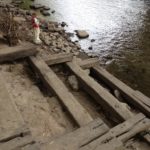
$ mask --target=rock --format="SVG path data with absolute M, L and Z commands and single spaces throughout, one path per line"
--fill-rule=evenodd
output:
M 87 49 L 92 50 L 94 48 L 91 46 Z
M 115 91 L 114 89 L 114 94 L 117 99 L 122 102 L 124 101 L 119 91 L 116 89 Z
M 30 7 L 32 9 L 39 9 L 44 8 L 44 6 L 40 4 L 31 4 Z
M 17 0 L 13 2 L 18 5 L 19 5 L 23 3 L 25 3 L 21 0 Z
M 90 69 L 85 69 L 84 72 L 86 72 L 89 76 L 90 73 Z
M 67 23 L 66 22 L 62 22 L 61 25 L 63 27 L 67 26 Z
M 32 15 L 32 12 L 30 11 L 26 11 L 26 15 L 32 16 L 30 15 Z
M 61 52 L 60 51 L 60 49 L 54 48 L 53 51 L 57 53 Z
M 111 54 L 107 54 L 103 56 L 104 58 L 109 60 L 113 58 Z
M 68 82 L 73 90 L 78 91 L 79 89 L 79 84 L 77 79 L 76 76 L 72 75 L 68 77 Z
M 91 39 L 91 42 L 95 42 L 95 39 Z
M 15 16 L 14 18 L 14 22 L 15 21 L 20 24 L 23 24 L 21 23 L 26 21 L 26 19 L 22 17 L 19 17 Z
M 44 5 L 43 10 L 50 10 L 50 7 L 46 6 L 45 7 Z
M 54 12 L 55 14 L 55 10 L 54 10 L 50 12 L 53 14 Z
M 48 11 L 44 10 L 40 13 L 42 13 L 42 15 L 46 16 L 50 16 L 50 13 Z
M 69 32 L 67 33 L 66 33 L 68 37 L 74 37 L 74 33 Z
M 76 32 L 78 37 L 81 38 L 85 38 L 89 37 L 89 34 L 84 30 L 77 30 Z
M 79 52 L 74 52 L 73 54 L 74 56 L 78 56 L 79 54 Z

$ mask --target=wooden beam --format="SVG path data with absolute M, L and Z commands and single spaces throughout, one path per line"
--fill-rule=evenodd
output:
M 0 50 L 0 63 L 2 63 L 8 61 L 13 61 L 17 59 L 23 58 L 29 56 L 35 55 L 37 53 L 36 46 L 32 44 L 28 43 L 24 43 L 18 46 L 12 47 L 8 47 L 1 49 Z
M 116 138 L 114 138 L 114 139 L 108 142 L 109 143 L 100 144 L 102 145 L 97 145 L 97 147 L 93 150 L 125 150 L 125 148 L 122 142 Z M 90 150 L 92 149 L 87 149 Z
M 117 89 L 119 90 L 127 102 L 133 106 L 138 109 L 143 113 L 149 117 L 150 117 L 150 98 L 147 97 L 140 93 L 136 91 L 136 92 L 128 86 L 119 80 L 102 68 L 98 66 L 94 67 L 91 68 L 91 73 L 95 78 L 103 81 L 110 87 L 114 90 Z
M 106 144 L 111 141 L 115 138 L 116 138 L 122 142 L 124 143 L 125 142 L 136 135 L 146 130 L 150 127 L 150 119 L 146 118 L 143 114 L 139 113 L 128 120 L 124 122 L 109 130 L 109 132 L 108 132 L 99 138 L 86 145 L 82 148 L 79 150 L 87 150 L 91 149 L 94 150 L 98 150 L 101 145 L 105 143 Z
M 98 58 L 91 58 L 83 60 L 82 61 L 78 63 L 81 68 L 82 66 L 82 69 L 88 69 L 92 67 L 94 67 L 94 66 L 99 64 L 99 62 Z
M 49 66 L 52 65 L 63 63 L 68 62 L 73 60 L 73 54 L 71 53 L 69 54 L 65 53 L 61 53 L 59 54 L 55 54 L 51 55 L 44 59 L 45 61 Z M 98 64 L 99 62 L 98 58 L 91 58 L 83 60 L 81 62 L 77 62 L 79 66 L 80 66 L 84 69 L 87 69 L 92 67 Z
M 3 150 L 15 150 L 20 149 L 21 146 L 22 148 L 26 145 L 29 145 L 34 143 L 34 142 L 31 135 L 26 135 L 28 136 L 20 137 L 22 136 L 18 137 L 17 137 L 7 142 L 0 144 L 0 149 Z
M 73 57 L 73 54 L 69 53 L 71 54 L 61 53 L 59 54 L 54 54 L 50 56 L 47 57 L 49 58 L 45 58 L 45 62 L 50 66 L 51 65 L 53 65 L 66 62 L 71 61 L 72 61 Z
M 93 79 L 84 72 L 77 64 L 70 62 L 66 63 L 66 64 L 69 68 L 76 76 L 81 84 L 84 90 L 94 98 L 104 109 L 108 113 L 112 116 L 112 115 L 117 118 L 120 122 L 124 121 L 128 119 L 132 116 L 131 112 L 125 107 L 122 106 L 120 102 L 105 89 Z
M 12 139 L 16 138 L 17 137 L 28 135 L 32 134 L 31 133 L 29 129 L 29 127 L 28 129 L 26 125 L 23 125 L 17 128 L 8 130 L 3 133 L 5 134 L 0 134 L 0 143 L 3 143 L 11 140 Z M 13 111 L 12 113 L 14 113 Z
M 50 141 L 41 148 L 44 150 L 50 150 L 48 149 L 57 150 L 77 150 L 84 145 L 90 142 L 96 138 L 102 135 L 108 131 L 109 129 L 105 123 L 99 118 L 91 122 L 85 126 L 82 127 L 61 137 L 52 141 Z
M 39 75 L 39 76 L 42 80 L 45 85 L 48 89 L 53 91 L 58 97 L 70 113 L 73 117 L 76 122 L 79 126 L 82 126 L 89 123 L 89 122 L 93 120 L 92 118 L 86 110 L 75 98 L 69 91 L 65 85 L 63 83 L 57 76 L 49 66 L 42 60 L 35 57 L 30 57 L 29 60 L 32 66 L 36 71 Z

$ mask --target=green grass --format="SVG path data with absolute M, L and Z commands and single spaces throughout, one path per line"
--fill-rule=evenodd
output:
M 33 2 L 30 0 L 22 0 L 23 2 L 20 6 L 20 8 L 27 10 L 31 9 L 30 8 L 30 4 Z

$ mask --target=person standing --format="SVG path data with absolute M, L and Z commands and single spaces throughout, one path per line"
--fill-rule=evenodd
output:
M 40 28 L 39 19 L 38 21 L 36 13 L 33 13 L 32 16 L 32 24 L 34 32 L 34 43 L 36 44 L 40 44 L 43 42 L 41 41 L 39 35 L 40 37 Z

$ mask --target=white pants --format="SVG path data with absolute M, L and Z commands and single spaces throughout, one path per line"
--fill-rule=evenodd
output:
M 40 33 L 40 28 L 34 28 L 34 41 L 36 44 L 40 44 L 41 42 L 40 37 L 39 39 Z

